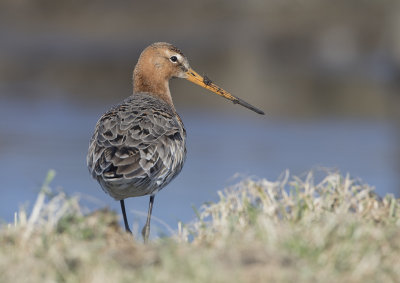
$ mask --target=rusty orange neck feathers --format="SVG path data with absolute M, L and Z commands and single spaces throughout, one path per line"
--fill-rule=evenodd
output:
M 144 50 L 140 56 L 137 64 L 134 69 L 133 76 L 134 93 L 139 93 L 143 92 L 148 93 L 157 97 L 163 100 L 167 103 L 174 109 L 174 107 L 169 87 L 169 80 L 172 76 L 171 71 L 167 64 L 165 59 L 156 48 L 150 46 Z

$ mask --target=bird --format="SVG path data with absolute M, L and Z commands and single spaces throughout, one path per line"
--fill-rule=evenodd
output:
M 201 76 L 190 67 L 188 59 L 180 49 L 169 43 L 163 42 L 156 42 L 145 48 L 140 55 L 133 72 L 133 94 L 103 114 L 98 121 L 90 141 L 87 157 L 87 166 L 92 177 L 97 180 L 103 190 L 113 198 L 120 203 L 126 232 L 131 233 L 127 218 L 124 200 L 131 197 L 150 196 L 146 223 L 142 230 L 142 236 L 145 244 L 149 241 L 151 215 L 156 193 L 165 187 L 180 173 L 186 158 L 186 131 L 183 123 L 174 106 L 169 86 L 170 78 L 183 78 L 233 102 L 262 115 L 265 113 L 216 85 L 206 76 Z

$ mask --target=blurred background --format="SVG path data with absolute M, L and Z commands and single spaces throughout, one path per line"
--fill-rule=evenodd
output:
M 86 151 L 96 122 L 102 113 L 132 93 L 132 71 L 140 53 L 147 45 L 157 41 L 167 41 L 179 47 L 189 59 L 191 66 L 201 74 L 205 74 L 220 86 L 265 111 L 267 116 L 261 116 L 226 101 L 184 80 L 173 80 L 170 85 L 174 101 L 188 131 L 188 156 L 182 173 L 156 197 L 153 214 L 175 230 L 178 220 L 188 221 L 194 217 L 192 207 L 217 198 L 216 191 L 231 185 L 244 178 L 256 176 L 275 180 L 287 169 L 300 176 L 312 168 L 335 168 L 374 186 L 380 195 L 391 193 L 400 196 L 400 5 L 399 1 L 341 0 L 284 0 L 153 1 L 105 1 L 1 0 L 0 8 L 0 175 L 2 195 L 0 199 L 0 218 L 8 222 L 12 221 L 14 212 L 22 205 L 32 205 L 48 169 L 54 168 L 58 174 L 53 184 L 72 194 L 79 194 L 91 209 L 106 206 L 119 211 L 119 204 L 103 193 L 97 183 L 91 179 L 86 168 Z M 140 226 L 144 223 L 148 197 L 127 200 L 130 221 Z M 156 233 L 168 233 L 168 229 L 155 220 Z

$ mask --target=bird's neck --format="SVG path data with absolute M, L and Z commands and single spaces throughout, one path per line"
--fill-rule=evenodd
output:
M 149 76 L 144 72 L 140 72 L 135 69 L 133 79 L 134 93 L 148 93 L 157 97 L 161 99 L 170 105 L 174 109 L 175 109 L 173 104 L 171 95 L 169 87 L 169 80 L 162 76 L 156 74 Z

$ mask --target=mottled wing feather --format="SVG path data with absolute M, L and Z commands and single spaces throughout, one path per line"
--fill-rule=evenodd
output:
M 184 163 L 186 152 L 185 146 L 186 134 L 182 123 L 179 117 L 168 104 L 147 94 L 135 94 L 103 115 L 98 122 L 89 146 L 87 161 L 88 167 L 93 177 L 98 180 L 104 190 L 116 199 L 122 199 L 128 197 L 152 194 L 163 188 L 167 184 L 179 173 Z

